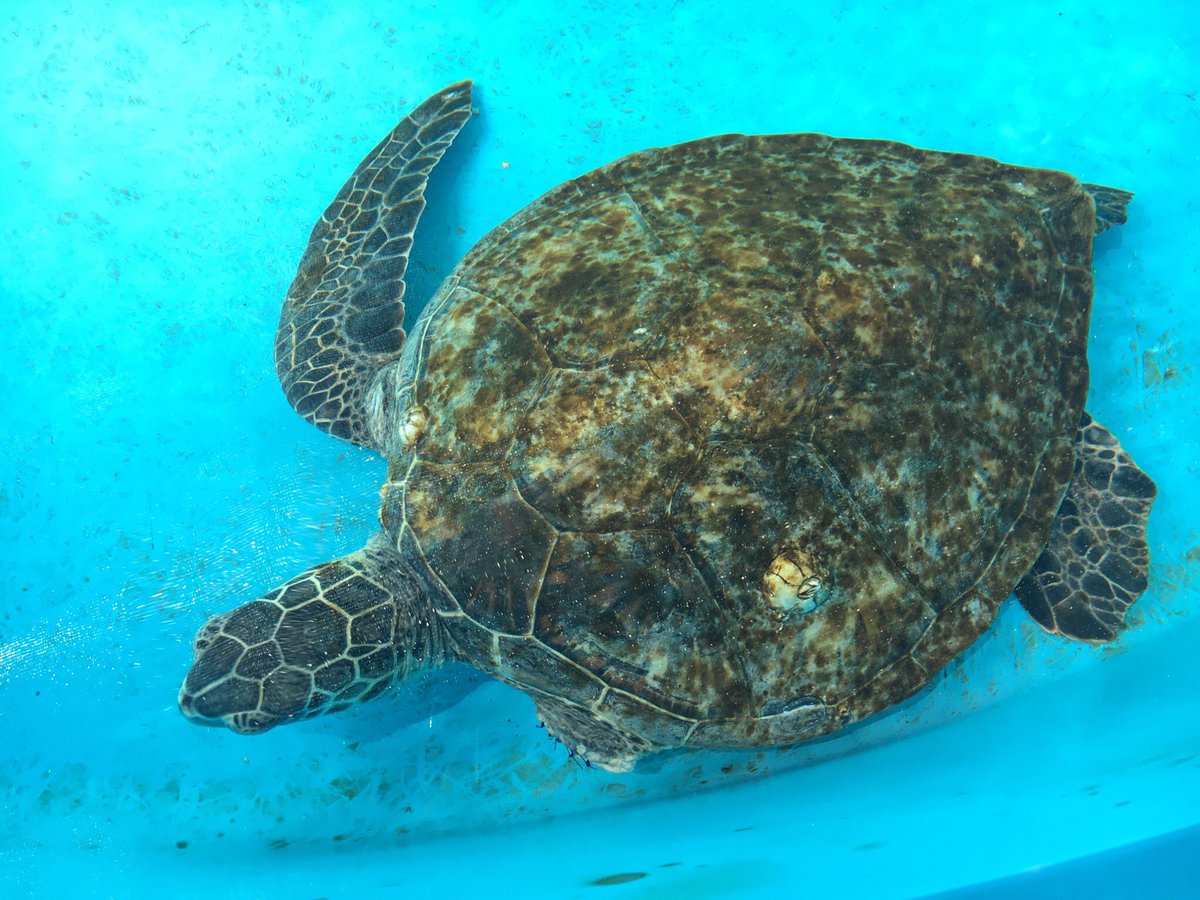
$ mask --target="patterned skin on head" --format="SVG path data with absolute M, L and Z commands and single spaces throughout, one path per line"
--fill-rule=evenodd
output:
M 211 620 L 200 630 L 195 642 L 195 659 L 178 697 L 181 712 L 200 724 L 225 725 L 238 733 L 260 733 L 285 722 L 339 711 L 373 698 L 418 669 L 441 664 L 445 655 L 442 634 L 415 579 L 383 535 L 378 535 L 365 549 L 340 559 L 313 567 L 261 598 Z

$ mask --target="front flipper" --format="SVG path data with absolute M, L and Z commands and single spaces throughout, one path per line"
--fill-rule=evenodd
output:
M 1040 557 L 1016 587 L 1016 595 L 1026 610 L 1045 630 L 1078 640 L 1096 643 L 1114 640 L 1121 627 L 1128 607 L 1146 590 L 1149 560 L 1145 526 L 1157 491 L 1154 483 L 1121 448 L 1116 438 L 1085 413 L 1080 425 L 1073 478 L 1052 526 L 1050 538 Z
M 399 356 L 404 342 L 404 279 L 415 227 L 425 206 L 424 191 L 431 171 L 469 117 L 471 82 L 465 81 L 446 88 L 420 105 L 367 155 L 316 224 L 282 309 L 275 342 L 276 370 L 288 400 L 297 413 L 326 432 L 365 447 L 373 444 L 366 420 L 364 400 L 376 371 Z
M 562 742 L 571 754 L 608 771 L 617 773 L 630 771 L 639 756 L 657 749 L 641 738 L 613 723 L 600 718 L 586 708 L 551 697 L 539 695 L 534 698 L 538 716 L 545 726 L 548 734 Z

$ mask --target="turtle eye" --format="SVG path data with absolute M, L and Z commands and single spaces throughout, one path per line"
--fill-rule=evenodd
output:
M 193 643 L 193 650 L 195 654 L 199 654 L 208 648 L 220 635 L 223 625 L 230 615 L 226 613 L 211 618 L 198 631 Z

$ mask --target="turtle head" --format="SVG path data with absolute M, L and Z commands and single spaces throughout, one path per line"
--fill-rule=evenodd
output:
M 364 550 L 308 570 L 260 598 L 209 620 L 195 638 L 193 663 L 179 694 L 179 706 L 185 717 L 200 724 L 225 725 L 238 733 L 261 733 L 277 725 L 340 710 L 382 694 L 391 684 L 416 670 L 439 664 L 444 660 L 440 628 L 415 576 L 382 534 L 373 539 Z

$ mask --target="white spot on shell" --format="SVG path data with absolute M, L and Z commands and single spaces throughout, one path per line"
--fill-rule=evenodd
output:
M 403 449 L 409 449 L 418 441 L 423 434 L 428 420 L 428 413 L 423 406 L 418 405 L 413 407 L 408 417 L 400 428 L 400 435 Z
M 823 593 L 824 581 L 812 557 L 798 550 L 791 550 L 776 556 L 763 577 L 762 589 L 767 602 L 782 616 L 801 615 L 812 612 L 820 606 L 826 598 Z

